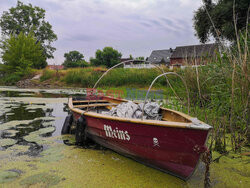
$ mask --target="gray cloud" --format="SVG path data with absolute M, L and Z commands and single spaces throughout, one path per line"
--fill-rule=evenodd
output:
M 131 55 L 136 56 L 150 56 L 151 50 L 158 49 L 165 49 L 171 47 L 173 48 L 178 45 L 196 44 L 198 41 L 194 36 L 194 32 L 192 26 L 193 11 L 199 7 L 201 1 L 185 0 L 105 0 L 25 0 L 21 1 L 25 3 L 30 3 L 36 6 L 39 6 L 46 10 L 46 18 L 52 25 L 55 32 L 58 36 L 58 40 L 53 45 L 58 49 L 55 53 L 56 64 L 63 61 L 63 54 L 71 50 L 78 50 L 84 53 L 85 58 L 93 57 L 97 49 L 101 49 L 106 46 L 111 46 L 121 51 L 124 57 Z M 11 7 L 16 5 L 16 0 L 0 0 L 0 17 L 3 10 L 7 10 Z M 55 59 L 50 61 L 54 64 Z
M 98 37 L 85 34 L 76 34 L 74 35 L 73 35 L 65 40 L 76 41 L 88 42 L 92 42 L 98 40 Z
M 152 27 L 152 24 L 149 24 L 144 22 L 140 22 L 140 24 L 148 28 Z
M 175 26 L 175 25 L 170 19 L 166 18 L 161 18 L 161 20 L 162 20 L 167 24 L 171 26 Z

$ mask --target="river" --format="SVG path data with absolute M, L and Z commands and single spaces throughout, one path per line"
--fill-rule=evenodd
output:
M 51 90 L 29 89 L 21 89 L 5 87 L 0 87 L 0 187 L 106 187 L 203 187 L 204 173 L 204 165 L 200 165 L 193 175 L 187 182 L 183 181 L 178 178 L 146 166 L 93 143 L 88 148 L 78 147 L 74 145 L 74 135 L 66 135 L 62 136 L 60 132 L 65 118 L 68 114 L 67 101 L 69 95 L 76 94 L 84 94 L 83 90 Z M 211 183 L 213 187 L 250 187 L 250 175 L 249 156 L 244 156 L 235 155 L 222 157 L 219 163 L 213 163 L 211 166 Z

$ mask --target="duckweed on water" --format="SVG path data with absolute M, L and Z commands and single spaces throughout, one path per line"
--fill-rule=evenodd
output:
M 62 153 L 63 148 L 62 145 L 57 147 L 52 147 L 42 152 L 41 151 L 42 159 L 41 157 L 40 161 L 45 163 L 50 162 L 55 162 L 60 160 L 64 158 L 63 154 Z
M 25 107 L 38 106 L 44 106 L 43 110 L 47 113 L 32 116 L 34 120 L 22 121 L 11 121 L 8 123 L 0 123 L 0 130 L 4 131 L 4 137 L 13 135 L 20 136 L 18 144 L 0 150 L 0 187 L 52 187 L 50 186 L 60 187 L 141 187 L 203 187 L 204 166 L 199 167 L 190 180 L 185 182 L 175 177 L 143 165 L 120 155 L 109 150 L 101 150 L 87 149 L 80 147 L 72 146 L 75 142 L 74 135 L 66 135 L 60 136 L 60 130 L 67 113 L 63 111 L 63 103 L 67 102 L 67 99 L 21 98 L 5 98 L 6 101 L 0 99 L 0 108 L 6 108 L 13 104 L 7 111 L 19 106 L 25 104 L 23 109 L 28 111 Z M 218 163 L 212 163 L 210 169 L 212 186 L 217 187 L 250 187 L 250 175 L 249 156 L 243 156 L 230 153 L 228 156 L 223 156 Z M 21 169 L 22 173 L 9 170 L 11 169 Z M 53 112 L 47 112 L 49 108 L 53 108 Z M 12 132 L 14 128 L 21 134 Z M 214 159 L 220 155 L 213 153 Z M 37 150 L 36 155 L 29 154 Z M 12 104 L 7 104 L 11 100 Z M 26 128 L 26 130 L 21 129 L 21 127 Z M 34 111 L 39 112 L 35 108 Z M 31 113 L 27 115 L 35 115 Z
M 11 171 L 0 171 L 0 184 L 13 181 L 14 180 L 19 177 L 19 173 Z
M 43 173 L 39 173 L 41 174 L 36 174 L 32 176 L 30 176 L 24 179 L 20 182 L 21 185 L 32 186 L 30 185 L 41 184 L 38 186 L 43 187 L 47 187 L 55 185 L 59 183 L 61 179 L 61 178 L 53 174 Z

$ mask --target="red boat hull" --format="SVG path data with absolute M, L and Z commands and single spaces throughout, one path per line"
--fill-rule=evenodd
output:
M 88 116 L 84 116 L 87 122 L 86 132 L 88 137 L 100 144 L 117 152 L 134 159 L 147 165 L 161 170 L 165 172 L 170 173 L 182 179 L 186 180 L 192 175 L 199 160 L 202 150 L 204 151 L 206 141 L 208 134 L 208 130 L 191 129 L 187 129 L 171 127 L 157 126 L 112 120 L 99 118 Z M 81 116 L 79 113 L 74 112 L 74 118 L 77 119 Z

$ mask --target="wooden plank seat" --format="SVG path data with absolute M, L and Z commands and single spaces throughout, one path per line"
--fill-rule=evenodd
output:
M 91 103 L 96 102 L 94 103 L 101 102 L 110 102 L 106 100 L 80 100 L 78 101 L 73 101 L 73 103 Z
M 94 103 L 96 104 L 91 104 L 77 105 L 72 106 L 75 108 L 81 108 L 94 107 L 109 106 L 115 106 L 119 104 L 109 103 Z

